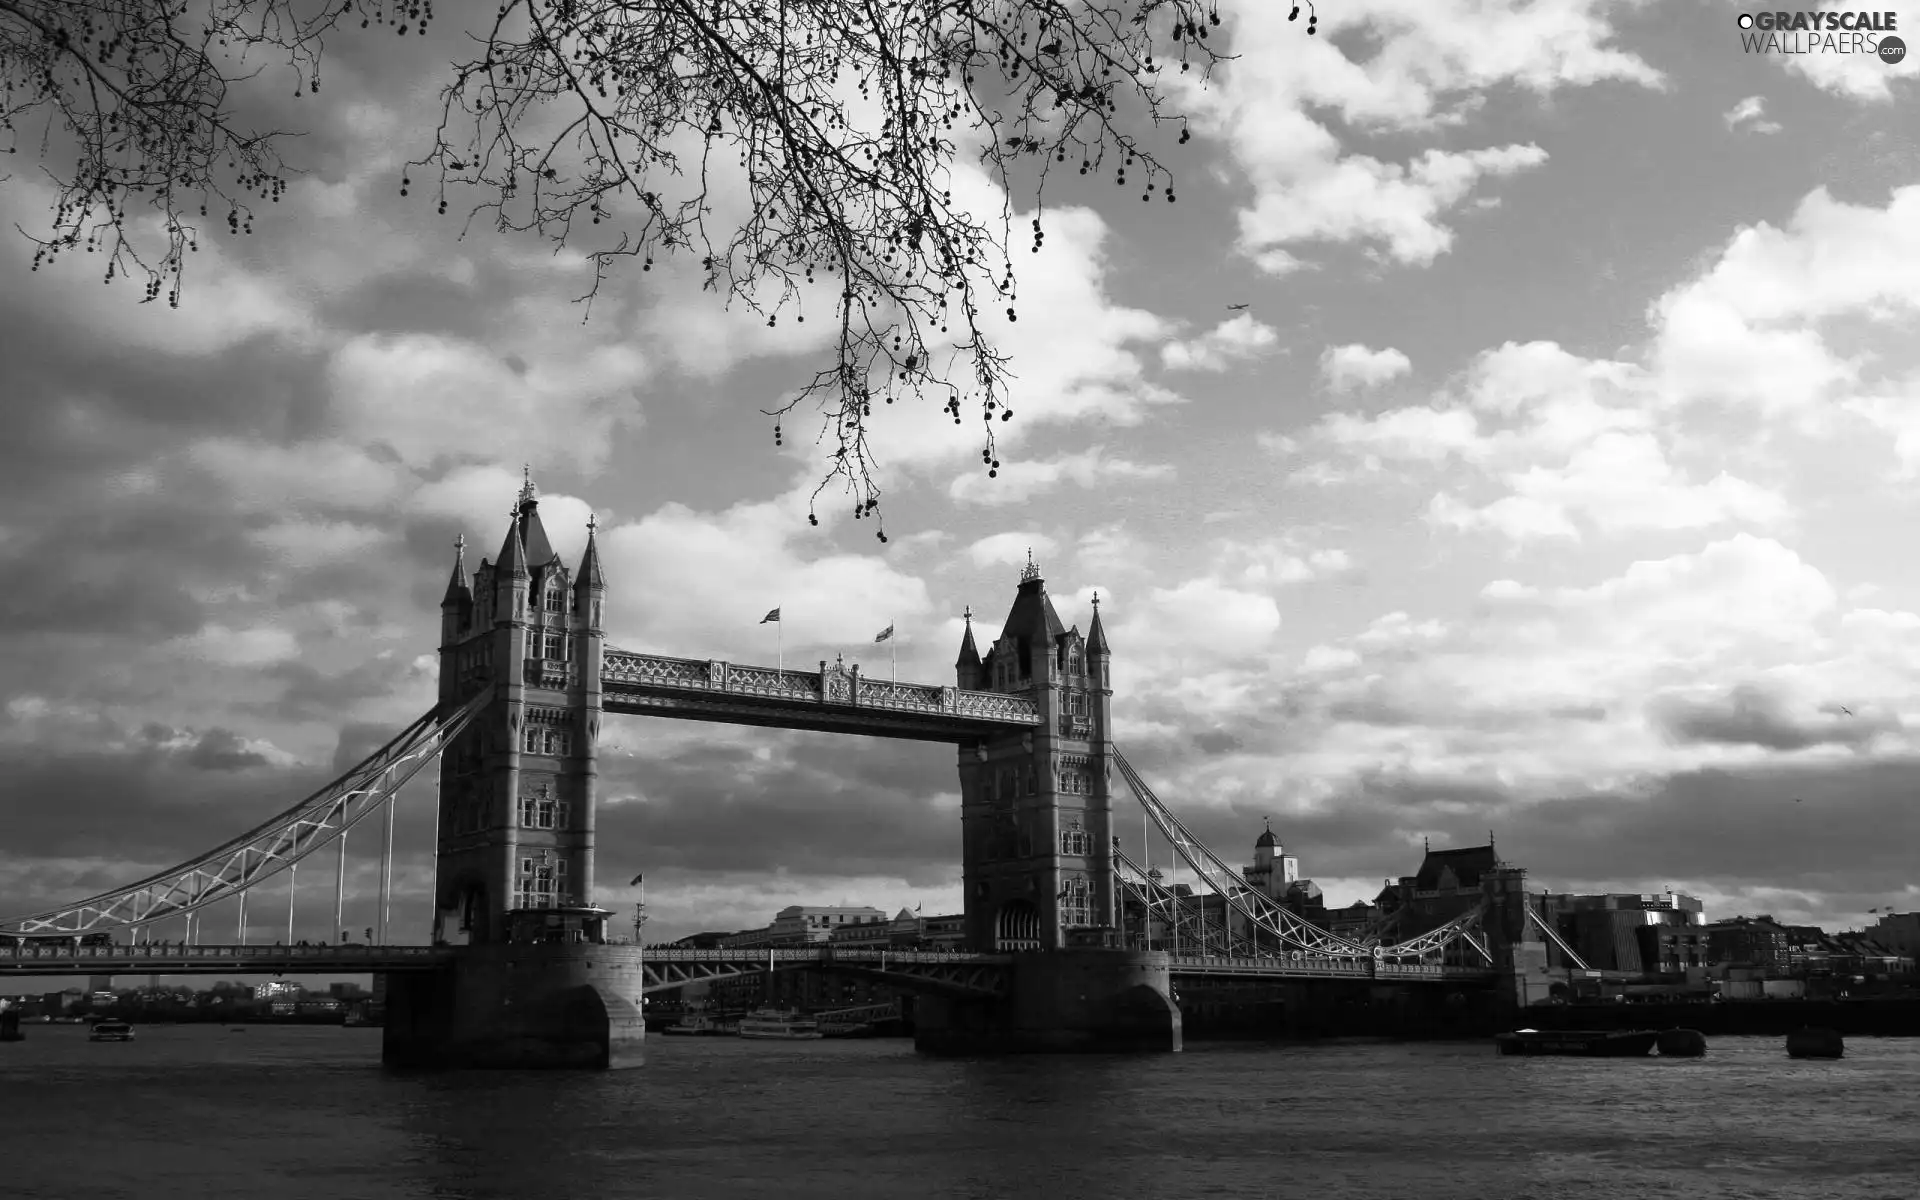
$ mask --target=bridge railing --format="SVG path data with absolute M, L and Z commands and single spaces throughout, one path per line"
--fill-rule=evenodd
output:
M 990 965 L 1011 963 L 1011 955 L 980 954 L 952 951 L 901 951 L 878 949 L 852 949 L 825 947 L 770 949 L 763 947 L 732 949 L 649 948 L 643 952 L 645 962 L 739 962 L 809 963 L 832 962 L 922 964 L 957 964 Z
M 638 653 L 608 648 L 603 654 L 601 673 L 603 682 L 665 689 L 940 715 L 1031 725 L 1039 722 L 1038 708 L 1031 697 L 860 677 L 858 670 L 790 670 Z
M 0 949 L 0 960 L 66 962 L 90 960 L 173 962 L 188 961 L 274 959 L 316 959 L 331 964 L 364 960 L 430 959 L 448 956 L 449 951 L 444 947 L 377 945 L 303 946 L 191 946 L 151 943 L 72 947 L 26 945 Z
M 1176 973 L 1237 973 L 1326 977 L 1423 979 L 1472 978 L 1492 973 L 1480 969 L 1428 963 L 1411 963 L 1312 956 L 1290 958 L 1208 955 L 1174 955 L 1170 957 L 1170 969 Z

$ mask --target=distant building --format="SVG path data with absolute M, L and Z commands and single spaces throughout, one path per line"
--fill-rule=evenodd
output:
M 1769 971 L 1786 972 L 1792 965 L 1791 945 L 1798 943 L 1798 938 L 1768 916 L 1753 917 L 1739 916 L 1703 926 L 1709 938 L 1710 960 L 1717 965 L 1758 968 Z
M 1894 953 L 1920 960 L 1920 912 L 1892 913 L 1881 915 L 1876 924 L 1864 931 L 1874 942 Z
M 1842 933 L 1833 935 L 1835 953 L 1832 961 L 1836 973 L 1874 977 L 1910 974 L 1916 969 L 1916 955 L 1902 951 L 1879 940 L 1872 931 L 1858 933 Z
M 860 919 L 831 928 L 827 939 L 830 945 L 852 948 L 884 949 L 894 946 L 896 926 L 903 933 L 902 943 L 911 942 L 918 927 L 911 912 L 904 909 L 899 915 L 890 920 L 875 909 L 873 917 Z
M 1404 940 L 1446 923 L 1479 905 L 1483 897 L 1483 879 L 1504 868 L 1491 841 L 1486 845 L 1437 850 L 1427 849 L 1417 873 L 1387 884 L 1378 895 L 1375 903 L 1383 915 L 1402 914 L 1383 940 L 1390 942 Z
M 764 928 L 727 935 L 720 940 L 726 948 L 784 947 L 788 948 L 829 942 L 835 929 L 852 924 L 887 920 L 883 911 L 869 907 L 802 906 L 794 905 L 781 910 L 770 924 Z
M 1639 926 L 1633 931 L 1638 943 L 1640 970 L 1651 973 L 1673 974 L 1700 970 L 1712 964 L 1710 937 L 1705 927 L 1687 925 L 1661 924 Z
M 1663 893 L 1612 893 L 1590 894 L 1542 893 L 1531 898 L 1535 913 L 1592 969 L 1640 973 L 1659 969 L 1652 965 L 1664 953 L 1681 960 L 1690 957 L 1697 940 L 1686 938 L 1648 941 L 1640 930 L 1659 927 L 1700 928 L 1704 923 L 1704 905 L 1698 898 L 1670 891 Z M 1548 939 L 1549 968 L 1572 966 L 1559 946 Z

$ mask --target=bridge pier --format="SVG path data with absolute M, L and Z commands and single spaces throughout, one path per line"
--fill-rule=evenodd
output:
M 987 1000 L 928 994 L 915 997 L 915 1049 L 935 1055 L 1072 1052 L 1176 1053 L 1182 1049 L 1182 1020 L 1172 997 L 1168 953 L 1090 949 L 1017 954 L 1013 959 L 1008 995 Z
M 644 1026 L 641 1013 L 642 974 L 641 947 L 597 944 L 496 944 L 463 948 L 451 966 L 436 972 L 388 975 L 383 1063 L 402 1068 L 523 1068 L 621 1069 L 644 1064 Z

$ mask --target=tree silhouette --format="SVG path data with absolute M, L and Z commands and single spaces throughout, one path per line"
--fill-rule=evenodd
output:
M 451 63 L 430 148 L 401 177 L 402 195 L 430 186 L 442 214 L 458 196 L 502 231 L 529 232 L 582 253 L 594 264 L 588 306 L 615 262 L 681 253 L 698 256 L 708 286 L 777 324 L 783 314 L 804 321 L 802 284 L 824 285 L 837 321 L 836 359 L 774 411 L 776 445 L 786 419 L 804 405 L 820 412 L 829 463 L 813 499 L 837 479 L 852 493 L 856 516 L 878 516 L 880 493 L 867 431 L 874 401 L 938 401 L 957 425 L 970 407 L 983 423 L 982 468 L 996 474 L 994 420 L 1008 421 L 1009 362 L 980 327 L 984 308 L 1017 320 L 1017 280 L 1010 261 L 1015 197 L 1040 201 L 1055 169 L 1137 181 L 1144 201 L 1174 201 L 1173 174 L 1140 139 L 1144 130 L 1185 119 L 1165 113 L 1161 71 L 1210 73 L 1221 55 L 1218 10 L 1201 0 L 503 0 L 472 38 L 472 56 Z M 279 202 L 290 170 L 280 154 L 287 131 L 246 128 L 229 97 L 249 57 L 271 53 L 296 75 L 295 95 L 320 92 L 324 38 L 338 30 L 379 26 L 416 40 L 435 16 L 429 0 L 0 0 L 0 129 L 15 154 L 24 117 L 46 115 L 39 155 L 59 194 L 50 227 L 36 235 L 35 270 L 80 247 L 105 257 L 104 279 L 144 275 L 147 302 L 163 294 L 177 308 L 202 221 L 223 218 L 231 235 L 253 233 L 252 201 Z M 954 198 L 952 169 L 965 144 L 1003 193 L 997 220 Z M 717 218 L 712 187 L 722 169 L 743 192 L 743 219 Z M 157 216 L 159 247 L 142 229 Z M 1032 250 L 1045 240 L 1036 217 Z

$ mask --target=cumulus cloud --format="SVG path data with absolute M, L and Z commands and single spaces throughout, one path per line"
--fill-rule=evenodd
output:
M 1187 88 L 1181 96 L 1226 143 L 1256 196 L 1240 215 L 1242 253 L 1264 270 L 1281 275 L 1306 265 L 1297 248 L 1317 242 L 1357 243 L 1394 264 L 1424 266 L 1452 247 L 1450 217 L 1481 183 L 1540 167 L 1548 156 L 1539 146 L 1521 142 L 1456 149 L 1430 148 L 1398 162 L 1352 151 L 1332 132 L 1329 113 L 1364 131 L 1424 131 L 1460 123 L 1479 97 L 1505 83 L 1542 95 L 1610 80 L 1660 87 L 1663 78 L 1640 58 L 1615 46 L 1604 6 L 1592 0 L 1545 7 L 1503 2 L 1492 7 L 1446 2 L 1411 7 L 1391 0 L 1369 0 L 1320 15 L 1323 36 L 1305 39 L 1283 5 L 1237 0 L 1226 5 L 1237 59 L 1216 89 Z
M 1021 504 L 1068 481 L 1085 488 L 1122 482 L 1164 479 L 1174 474 L 1170 464 L 1143 464 L 1106 455 L 1100 446 L 1049 460 L 1020 459 L 1002 464 L 993 478 L 979 472 L 955 477 L 948 493 L 957 501 L 980 505 Z
M 1374 351 L 1359 343 L 1326 348 L 1320 359 L 1321 372 L 1331 390 L 1342 392 L 1380 385 L 1411 371 L 1411 362 L 1405 354 L 1390 347 Z
M 1723 118 L 1729 130 L 1736 131 L 1744 129 L 1757 134 L 1770 134 L 1780 132 L 1783 127 L 1778 123 L 1764 118 L 1764 99 L 1756 95 L 1744 98 L 1725 114 Z
M 1161 347 L 1161 363 L 1169 369 L 1223 371 L 1238 362 L 1255 358 L 1275 347 L 1278 339 L 1277 331 L 1247 314 L 1242 313 L 1196 338 L 1168 343 Z

